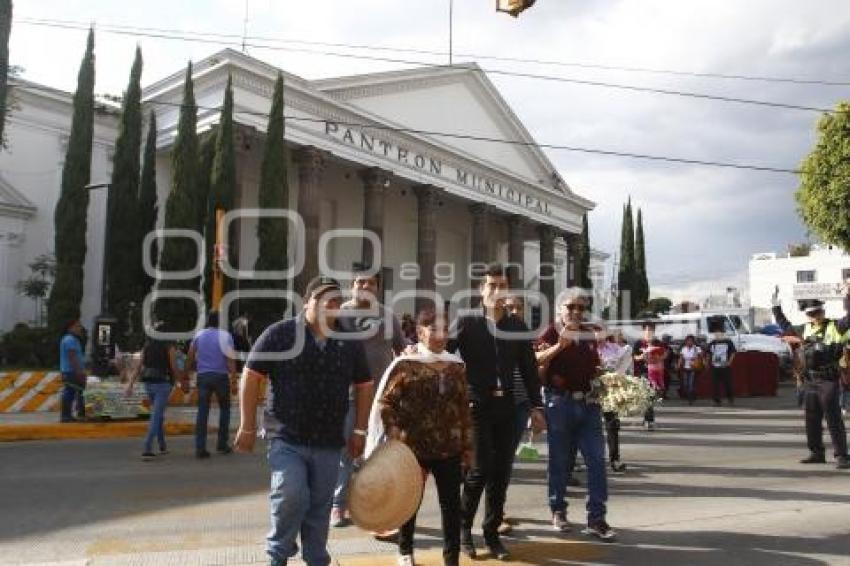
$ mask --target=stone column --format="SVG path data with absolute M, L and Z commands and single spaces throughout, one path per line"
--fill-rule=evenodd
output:
M 566 285 L 568 288 L 578 286 L 579 282 L 578 272 L 579 268 L 578 263 L 582 244 L 580 235 L 567 232 L 562 234 L 567 247 L 566 266 Z
M 554 313 L 554 302 L 555 298 L 553 274 L 554 274 L 554 245 L 555 231 L 554 227 L 547 225 L 539 225 L 538 230 L 540 246 L 539 281 L 539 291 L 548 300 L 548 320 L 551 320 Z
M 419 276 L 416 287 L 417 291 L 434 292 L 436 288 L 434 270 L 436 262 L 437 247 L 436 230 L 436 212 L 440 190 L 432 185 L 417 185 L 413 189 L 418 201 L 418 226 L 417 261 L 419 268 Z M 429 297 L 417 297 L 415 301 L 415 314 L 425 308 L 435 308 L 434 301 Z
M 303 271 L 295 277 L 295 292 L 302 295 L 310 280 L 318 275 L 319 210 L 320 198 L 320 187 L 325 160 L 323 152 L 314 146 L 307 146 L 298 150 L 295 154 L 295 160 L 298 168 L 299 186 L 297 210 L 303 220 L 305 227 L 304 241 L 305 259 Z
M 509 273 L 508 272 L 511 288 L 521 289 L 525 287 L 524 247 L 526 220 L 522 215 L 510 215 L 508 219 L 509 238 L 508 249 Z
M 385 211 L 384 202 L 390 174 L 383 171 L 378 168 L 372 167 L 360 171 L 359 176 L 363 183 L 364 201 L 363 230 L 376 233 L 383 249 L 383 236 Z M 375 252 L 370 241 L 363 239 L 361 260 L 364 268 L 371 268 L 375 259 Z M 385 255 L 382 248 L 380 258 L 382 263 Z M 376 266 L 379 270 L 382 266 Z
M 468 206 L 472 219 L 471 229 L 472 255 L 471 260 L 473 264 L 485 264 L 491 262 L 490 251 L 490 222 L 491 206 L 481 203 L 475 203 Z M 477 287 L 480 274 L 474 273 L 470 280 L 470 286 L 473 288 Z

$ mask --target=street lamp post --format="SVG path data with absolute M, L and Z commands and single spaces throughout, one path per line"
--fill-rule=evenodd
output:
M 110 362 L 115 356 L 116 349 L 115 332 L 118 320 L 108 312 L 108 261 L 111 244 L 111 218 L 108 195 L 105 216 L 105 231 L 103 239 L 103 255 L 101 275 L 101 298 L 100 312 L 94 321 L 92 357 L 93 361 L 93 372 L 99 376 L 105 376 L 109 374 Z M 84 186 L 85 190 L 91 191 L 103 188 L 109 190 L 112 183 L 95 183 Z

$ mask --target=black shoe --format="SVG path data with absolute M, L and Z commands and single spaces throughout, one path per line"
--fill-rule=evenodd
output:
M 597 538 L 604 542 L 611 542 L 616 538 L 616 534 L 604 520 L 600 520 L 589 523 L 587 527 L 582 531 L 583 533 Z
M 844 457 L 840 457 L 836 458 L 836 468 L 839 469 L 850 469 L 850 461 L 848 461 L 848 457 L 846 456 L 842 456 Z
M 167 455 L 171 452 L 166 448 L 160 448 L 159 451 L 159 455 L 163 456 L 166 455 Z
M 229 446 L 225 446 L 223 447 L 217 448 L 217 453 L 223 455 L 231 454 L 233 449 Z
M 196 453 L 196 458 L 199 459 L 205 459 L 210 458 L 211 455 L 208 451 L 204 450 L 197 450 Z
M 141 457 L 143 461 L 151 461 L 155 459 L 155 454 L 151 452 L 146 452 L 142 453 Z
M 626 464 L 625 464 L 618 460 L 612 460 L 610 464 L 612 471 L 616 473 L 621 473 L 625 472 L 627 468 Z
M 74 423 L 79 422 L 76 418 L 70 417 L 66 417 L 68 418 L 64 418 L 60 419 L 60 423 Z
M 491 543 L 487 543 L 487 547 L 491 557 L 501 561 L 505 561 L 510 559 L 510 554 L 506 547 L 499 541 L 495 541 Z
M 463 531 L 461 538 L 461 550 L 468 558 L 473 559 L 477 559 L 477 552 L 473 540 L 472 536 L 471 531 Z
M 822 454 L 815 453 L 811 453 L 808 457 L 800 460 L 800 464 L 821 464 L 826 463 L 825 455 L 821 453 Z

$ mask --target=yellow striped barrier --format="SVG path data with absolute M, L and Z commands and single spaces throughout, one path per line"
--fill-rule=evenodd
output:
M 12 371 L 8 372 L 0 372 L 0 413 L 17 413 L 54 412 L 59 410 L 59 396 L 63 387 L 60 373 L 55 371 Z M 179 386 L 175 387 L 169 399 L 169 406 L 196 406 L 198 399 L 198 392 L 193 378 L 189 393 L 184 393 Z M 261 385 L 261 399 L 265 398 L 267 384 L 265 380 Z

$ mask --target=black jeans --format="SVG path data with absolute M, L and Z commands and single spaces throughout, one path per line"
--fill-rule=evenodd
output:
M 462 482 L 461 459 L 459 455 L 451 458 L 431 460 L 419 460 L 420 465 L 434 476 L 436 484 L 442 520 L 443 540 L 443 553 L 444 563 L 448 565 L 456 565 L 459 559 L 461 522 L 460 517 L 460 487 Z M 416 519 L 416 513 L 412 518 L 401 527 L 399 535 L 399 554 L 404 555 L 413 555 L 413 543 Z
M 822 421 L 825 416 L 831 437 L 835 458 L 847 456 L 847 445 L 846 430 L 842 417 L 840 407 L 839 384 L 837 380 L 815 380 L 805 383 L 804 388 L 805 426 L 809 450 L 814 454 L 825 454 L 825 449 L 822 436 L 823 429 Z
M 464 482 L 461 506 L 462 528 L 464 533 L 470 532 L 482 494 L 486 489 L 484 522 L 482 526 L 485 542 L 489 545 L 499 541 L 499 535 L 497 530 L 503 519 L 506 493 L 510 480 L 516 431 L 515 405 L 511 396 L 487 398 L 483 401 L 476 401 L 472 405 L 473 433 L 475 460 Z
M 734 396 L 732 382 L 732 372 L 730 367 L 713 367 L 711 370 L 712 376 L 714 400 L 718 405 L 721 401 L 721 385 L 723 386 L 730 404 L 734 401 Z
M 195 436 L 196 451 L 206 451 L 207 429 L 211 399 L 212 394 L 216 396 L 219 408 L 219 423 L 217 448 L 222 449 L 228 446 L 230 416 L 230 386 L 228 374 L 204 373 L 197 376 L 198 394 L 198 410 L 196 419 Z
M 605 423 L 608 450 L 609 452 L 609 462 L 620 461 L 619 437 L 619 433 L 621 425 L 620 419 L 615 412 L 605 412 L 603 415 Z

